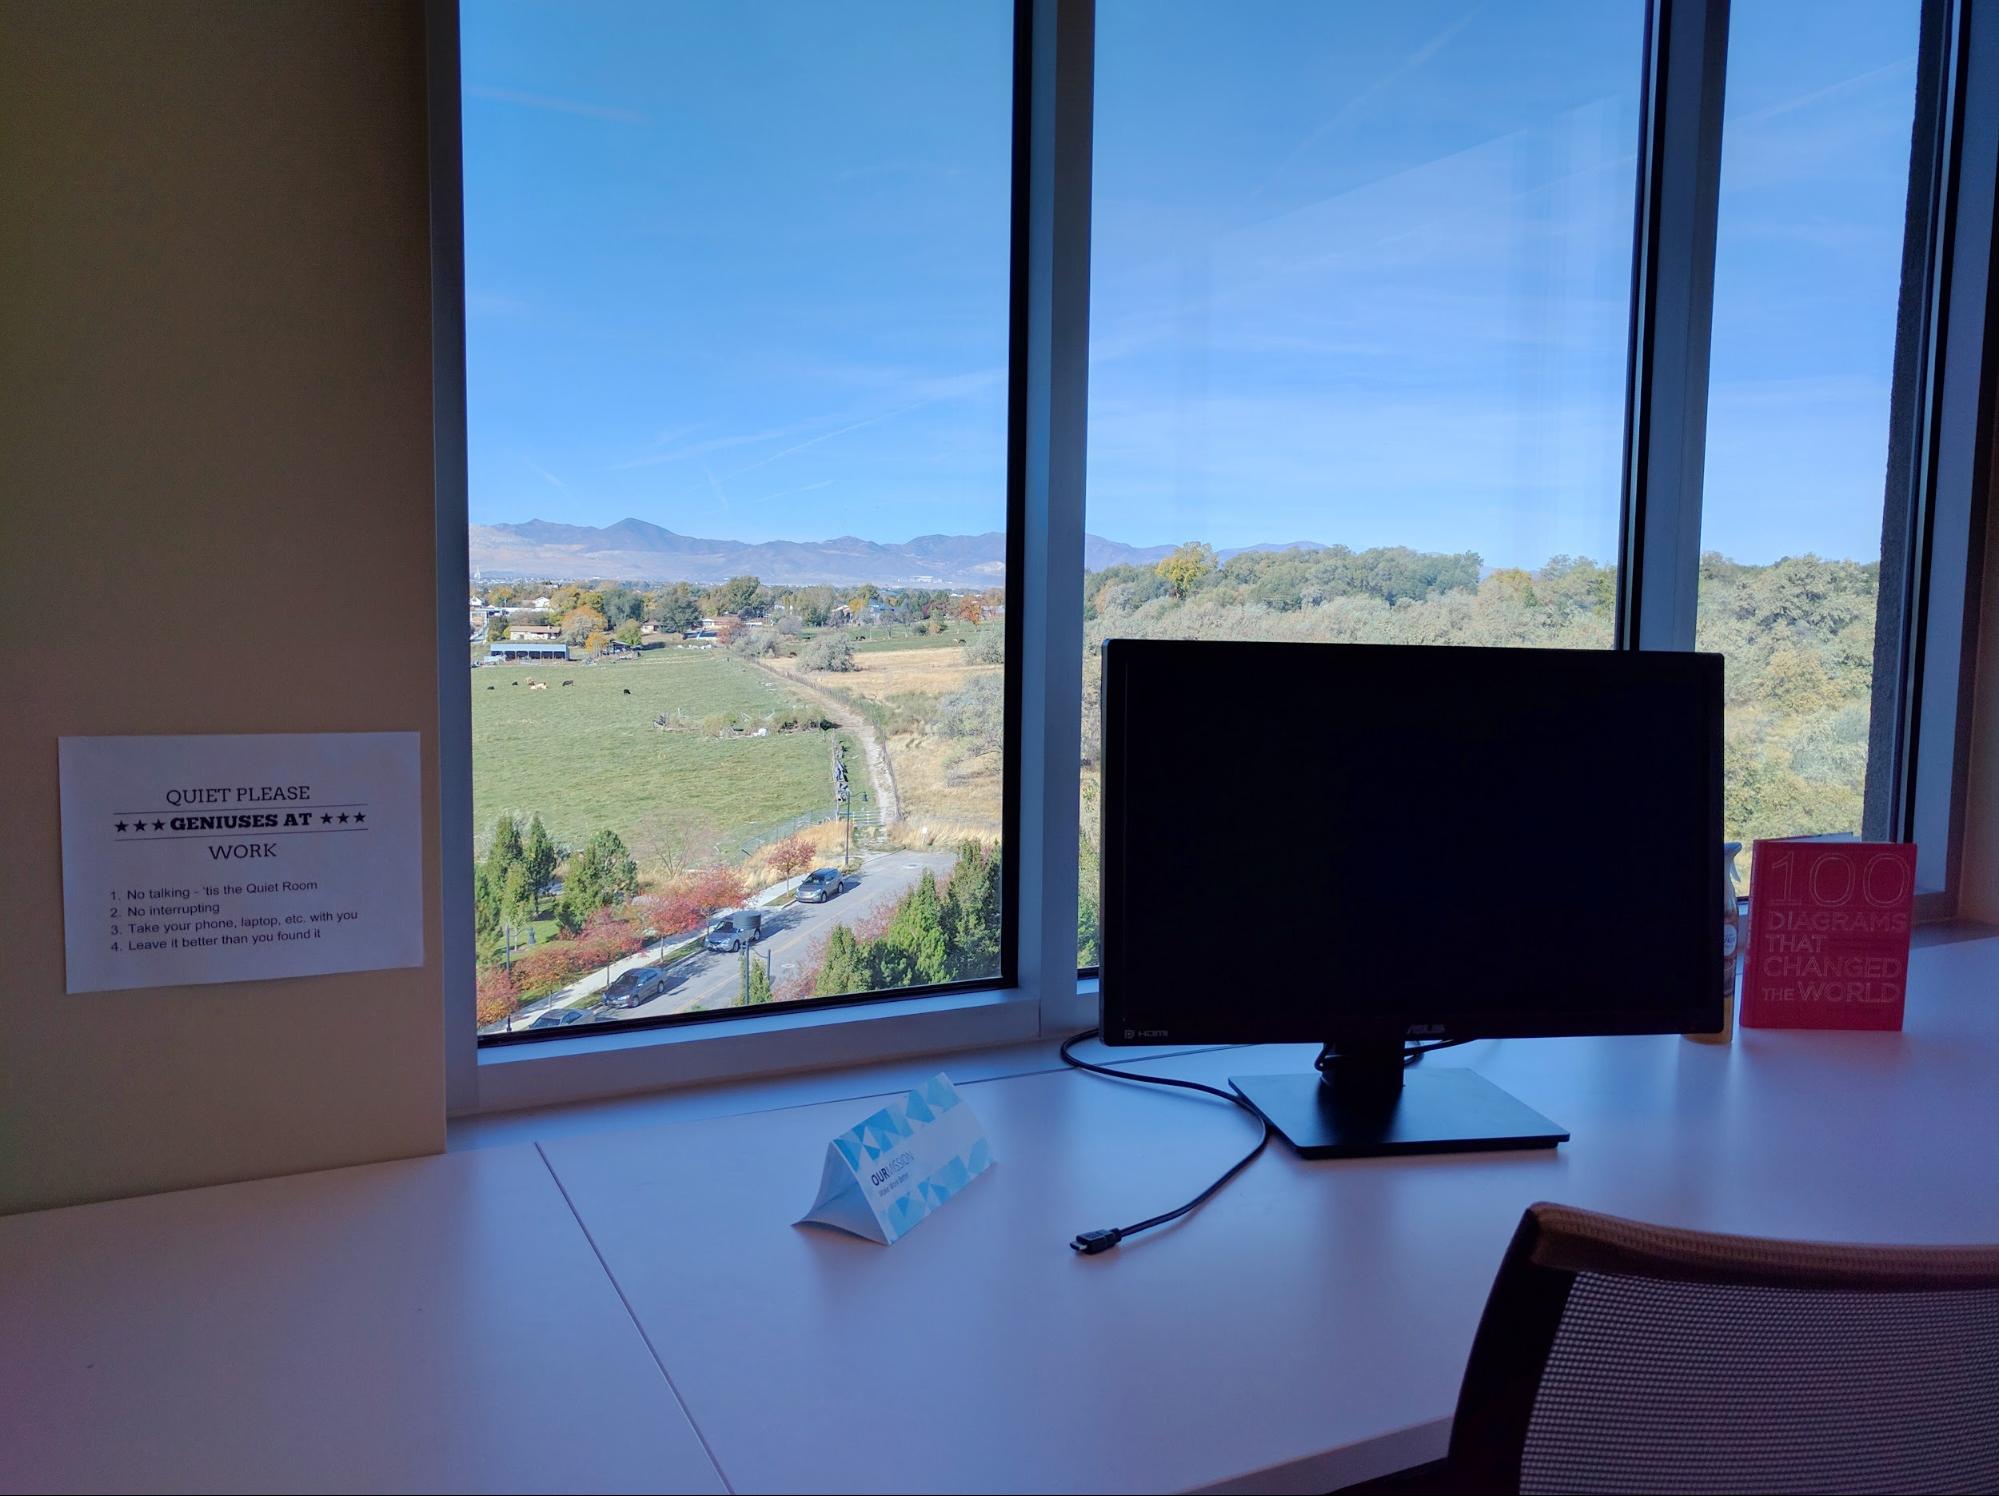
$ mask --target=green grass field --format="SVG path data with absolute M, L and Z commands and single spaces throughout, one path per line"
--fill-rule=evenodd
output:
M 482 667 L 471 672 L 475 840 L 481 854 L 501 812 L 539 813 L 559 846 L 577 847 L 599 827 L 615 829 L 645 865 L 644 840 L 664 827 L 679 827 L 700 841 L 702 855 L 733 844 L 788 816 L 831 808 L 830 734 L 812 731 L 740 739 L 654 728 L 651 721 L 662 712 L 681 712 L 696 720 L 723 712 L 758 717 L 800 706 L 779 682 L 718 651 L 650 650 L 636 661 L 616 664 Z M 547 680 L 549 690 L 529 690 L 529 680 Z
M 974 630 L 962 624 L 953 624 L 942 634 L 916 633 L 901 625 L 882 629 L 851 630 L 856 653 L 959 647 Z M 864 638 L 859 636 L 864 632 L 868 635 Z

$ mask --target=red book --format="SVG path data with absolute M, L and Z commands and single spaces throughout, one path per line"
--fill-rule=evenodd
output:
M 1914 845 L 1797 839 L 1755 841 L 1753 848 L 1746 959 L 1740 1017 L 1744 1027 L 1876 1030 L 1899 1030 L 1902 1026 L 1912 918 L 1916 849 Z

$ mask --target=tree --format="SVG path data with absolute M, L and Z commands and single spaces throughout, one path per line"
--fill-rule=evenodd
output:
M 507 870 L 523 856 L 523 847 L 519 825 L 513 813 L 504 813 L 497 818 L 485 865 L 496 892 L 503 887 Z
M 619 643 L 631 648 L 638 648 L 643 640 L 642 625 L 636 619 L 629 619 L 617 625 L 612 637 Z
M 969 839 L 961 843 L 948 887 L 943 921 L 947 939 L 948 962 L 953 979 L 983 978 L 998 973 L 1000 948 L 1000 853 Z
M 523 925 L 527 923 L 534 905 L 534 893 L 524 860 L 516 860 L 507 869 L 500 896 L 501 915 L 503 923 L 509 925 Z
M 772 990 L 768 972 L 764 962 L 751 953 L 747 960 L 742 989 L 741 1004 L 747 1006 L 767 1004 L 772 1000 Z
M 612 586 L 602 590 L 594 603 L 604 615 L 607 621 L 614 629 L 626 622 L 637 623 L 644 617 L 645 600 L 639 593 L 621 586 Z
M 607 624 L 602 613 L 590 606 L 578 606 L 563 613 L 560 627 L 565 641 L 572 644 L 583 644 L 594 634 L 603 633 Z
M 531 819 L 523 845 L 522 859 L 532 896 L 534 909 L 539 914 L 543 889 L 555 874 L 558 858 L 554 845 L 537 812 Z
M 814 995 L 830 996 L 871 990 L 875 986 L 867 954 L 850 930 L 845 925 L 836 925 L 828 940 L 825 957 L 814 984 Z
M 741 575 L 730 579 L 716 591 L 717 613 L 732 613 L 746 618 L 761 616 L 768 606 L 769 594 L 755 576 Z
M 501 965 L 482 972 L 478 977 L 475 1004 L 475 1022 L 482 1027 L 501 1022 L 519 1007 L 521 999 L 519 986 L 513 974 Z
M 1217 569 L 1216 555 L 1212 547 L 1202 542 L 1190 542 L 1179 547 L 1157 564 L 1156 570 L 1176 597 L 1184 599 Z
M 611 635 L 599 628 L 589 633 L 583 642 L 583 646 L 588 654 L 601 656 L 611 641 Z
M 645 614 L 665 631 L 682 634 L 699 628 L 702 620 L 702 609 L 692 589 L 684 582 L 678 582 L 648 594 L 645 600 Z
M 804 870 L 815 858 L 815 849 L 811 841 L 802 835 L 794 834 L 773 844 L 766 853 L 767 862 L 779 878 L 789 878 Z
M 730 868 L 717 867 L 691 873 L 682 880 L 680 890 L 701 913 L 737 907 L 747 899 L 747 886 L 741 874 Z
M 950 960 L 944 925 L 944 905 L 934 875 L 926 869 L 915 887 L 899 901 L 883 935 L 869 953 L 880 987 L 893 987 L 940 983 L 950 980 Z
M 584 912 L 628 899 L 637 890 L 637 865 L 615 831 L 605 827 L 592 834 L 582 851 L 571 858 L 563 899 Z
M 488 642 L 495 642 L 503 640 L 508 636 L 509 624 L 508 616 L 501 614 L 489 615 L 486 621 L 485 632 Z

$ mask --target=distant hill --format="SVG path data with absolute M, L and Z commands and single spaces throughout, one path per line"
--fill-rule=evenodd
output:
M 974 535 L 924 535 L 902 543 L 882 543 L 845 535 L 826 540 L 746 542 L 686 536 L 635 517 L 600 527 L 541 521 L 470 526 L 470 563 L 475 572 L 484 578 L 611 579 L 627 581 L 708 583 L 747 573 L 774 585 L 856 585 L 868 581 L 884 587 L 983 588 L 1004 582 L 1005 536 L 997 531 Z M 1088 571 L 1121 564 L 1153 564 L 1170 552 L 1170 546 L 1136 547 L 1086 534 L 1083 558 Z M 1314 541 L 1249 547 L 1254 550 L 1319 549 Z

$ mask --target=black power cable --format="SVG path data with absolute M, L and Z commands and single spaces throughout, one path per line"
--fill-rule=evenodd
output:
M 1200 1092 L 1226 1101 L 1246 1112 L 1262 1129 L 1257 1143 L 1206 1188 L 1183 1205 L 1128 1226 L 1079 1233 L 1070 1244 L 1072 1250 L 1085 1255 L 1095 1255 L 1115 1247 L 1126 1238 L 1183 1217 L 1209 1200 L 1266 1148 L 1274 1132 L 1269 1122 L 1239 1094 L 1192 1080 L 1123 1071 L 1077 1059 L 1072 1052 L 1073 1045 L 1100 1035 L 1095 1028 L 1069 1037 L 1059 1048 L 1062 1061 L 1077 1069 L 1110 1078 Z
M 1198 1092 L 1224 1100 L 1246 1112 L 1261 1128 L 1261 1135 L 1254 1146 L 1206 1188 L 1183 1205 L 1128 1226 L 1079 1233 L 1070 1243 L 1072 1250 L 1091 1256 L 1115 1247 L 1125 1238 L 1184 1217 L 1210 1199 L 1265 1149 L 1275 1129 L 1241 1094 L 1187 1079 L 1125 1071 L 1076 1059 L 1072 1046 L 1101 1034 L 1096 1028 L 1071 1036 L 1060 1045 L 1060 1057 L 1070 1067 L 1110 1078 Z M 1403 1065 L 1417 1064 L 1425 1054 L 1470 1041 L 1454 1039 L 1412 1045 L 1404 1051 Z M 1316 1063 L 1322 1073 L 1329 1059 L 1323 1054 Z

